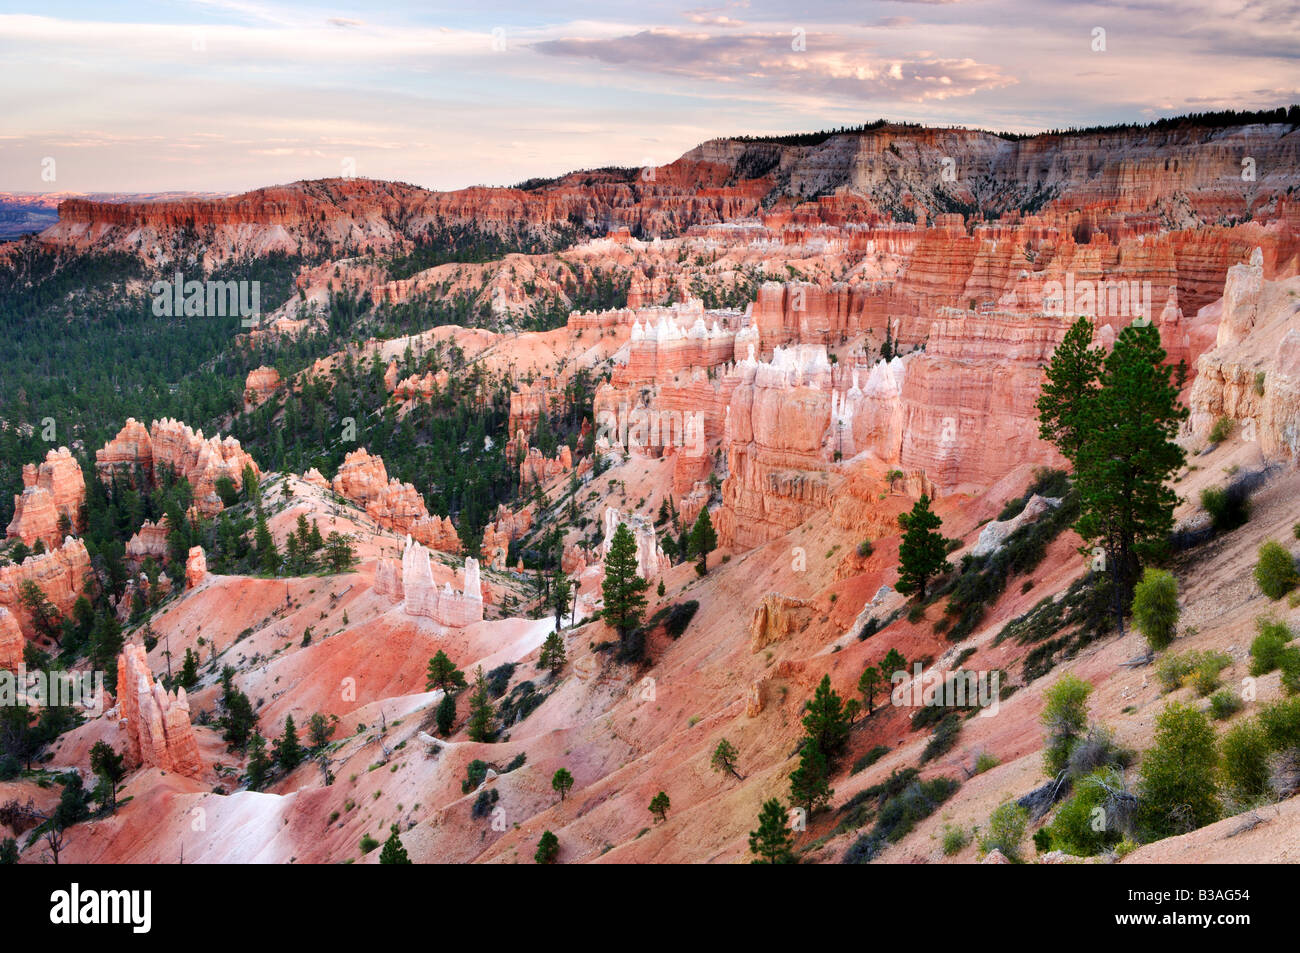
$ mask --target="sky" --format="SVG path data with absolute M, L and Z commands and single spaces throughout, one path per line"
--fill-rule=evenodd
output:
M 1077 125 L 1146 120 L 1198 110 L 1268 108 L 1300 101 L 1300 3 L 1293 0 L 1103 0 L 833 0 L 829 2 L 573 2 L 466 0 L 454 4 L 366 2 L 349 6 L 269 0 L 181 0 L 18 3 L 0 0 L 0 191 L 239 191 L 302 179 L 346 175 L 398 180 L 436 189 L 508 184 L 585 167 L 664 165 L 704 140 L 722 136 L 810 131 L 886 119 L 1023 132 Z

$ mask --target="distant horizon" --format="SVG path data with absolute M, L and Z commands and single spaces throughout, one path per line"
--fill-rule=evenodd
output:
M 1300 100 L 1294 66 L 1300 54 L 1300 9 L 1274 0 L 1249 5 L 1213 0 L 1175 7 L 1136 1 L 1081 8 L 1058 0 L 864 0 L 828 0 L 794 12 L 771 0 L 733 0 L 704 7 L 674 2 L 655 9 L 616 0 L 597 9 L 568 0 L 540 5 L 490 0 L 471 8 L 407 3 L 349 13 L 299 0 L 179 0 L 157 8 L 132 1 L 109 8 L 83 0 L 53 0 L 31 11 L 0 14 L 6 81 L 0 88 L 0 191 L 32 193 L 244 192 L 268 186 L 347 174 L 447 191 L 478 185 L 505 185 L 591 167 L 663 165 L 703 141 L 737 135 L 778 135 L 857 124 L 888 115 L 893 121 L 1024 133 L 1068 127 L 1144 121 L 1181 113 L 1272 108 Z
M 566 175 L 609 169 L 636 169 L 635 165 L 613 164 L 604 166 L 568 169 L 550 176 L 530 176 L 508 183 L 475 182 L 447 189 L 440 189 L 414 182 L 404 177 L 385 178 L 363 175 L 331 175 L 295 178 L 238 189 L 198 189 L 179 187 L 136 191 L 124 190 L 78 190 L 63 188 L 43 190 L 0 189 L 0 194 L 29 197 L 63 195 L 100 200 L 101 196 L 123 196 L 127 200 L 148 199 L 165 202 L 168 196 L 220 199 L 271 188 L 286 187 L 299 183 L 351 179 L 403 184 L 429 191 L 450 192 L 473 188 L 512 189 L 534 179 L 561 178 Z M 960 123 L 920 123 L 883 117 L 879 120 L 887 125 L 912 126 L 928 129 L 952 129 L 984 134 L 998 137 L 1013 136 L 1030 139 L 1046 135 L 1075 134 L 1093 127 L 1073 124 L 1026 131 L 996 130 Z M 834 135 L 853 134 L 853 127 L 838 126 L 826 128 L 812 128 L 774 133 L 741 133 L 715 136 L 687 147 L 679 154 L 661 164 L 665 166 L 706 142 L 725 140 L 753 140 L 759 142 L 793 136 Z M 1115 128 L 1131 125 L 1143 128 L 1164 120 L 1174 120 L 1198 114 L 1198 110 L 1138 120 L 1120 120 L 1102 126 Z M 1298 109 L 1300 104 L 1286 103 L 1274 109 Z M 1247 112 L 1243 110 L 1223 109 L 1211 113 Z

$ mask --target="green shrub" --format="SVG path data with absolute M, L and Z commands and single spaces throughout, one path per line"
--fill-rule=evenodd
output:
M 1281 684 L 1284 691 L 1289 695 L 1300 694 L 1300 647 L 1289 645 L 1280 652 L 1277 659 L 1279 669 L 1281 673 Z
M 1177 583 L 1172 574 L 1166 571 L 1148 568 L 1135 588 L 1132 609 L 1135 624 L 1143 634 L 1152 650 L 1157 651 L 1163 650 L 1173 641 L 1179 616 Z
M 1269 766 L 1270 747 L 1267 734 L 1258 720 L 1250 719 L 1238 723 L 1228 730 L 1221 741 L 1221 770 L 1224 786 L 1230 795 L 1243 804 L 1252 803 L 1269 794 L 1270 771 Z
M 1216 444 L 1221 443 L 1230 437 L 1235 427 L 1235 421 L 1227 417 L 1221 417 L 1216 421 L 1211 430 L 1209 436 L 1209 442 Z
M 850 775 L 856 774 L 877 762 L 882 757 L 891 750 L 888 746 L 882 745 L 876 745 L 869 751 L 854 762 L 851 770 Z
M 675 640 L 682 635 L 699 608 L 699 603 L 695 599 L 686 602 L 674 605 L 670 611 L 664 624 L 666 633 Z
M 1182 686 L 1185 680 L 1195 668 L 1195 653 L 1170 653 L 1161 657 L 1155 665 L 1154 672 L 1156 679 L 1164 693 L 1172 692 Z
M 1250 505 L 1248 494 L 1241 485 L 1235 484 L 1227 488 L 1214 487 L 1203 490 L 1200 496 L 1201 505 L 1210 515 L 1215 532 L 1226 532 L 1242 526 L 1249 521 Z
M 1154 747 L 1144 754 L 1140 774 L 1138 815 L 1141 828 L 1149 838 L 1157 839 L 1184 833 L 1218 820 L 1221 811 L 1215 774 L 1218 758 L 1215 733 L 1204 713 L 1188 705 L 1170 702 L 1158 717 Z
M 1092 773 L 1078 782 L 1074 795 L 1059 808 L 1050 828 L 1050 836 L 1053 847 L 1077 856 L 1096 856 L 1120 841 L 1123 835 L 1122 826 L 1127 820 L 1122 803 L 1112 804 L 1111 791 L 1124 791 L 1122 775 L 1112 768 Z
M 1045 769 L 1050 776 L 1054 776 L 1066 768 L 1072 751 L 1087 724 L 1087 700 L 1093 686 L 1067 673 L 1044 692 L 1045 706 L 1040 718 L 1048 733 L 1044 754 Z
M 974 768 L 975 775 L 981 774 L 997 766 L 1002 762 L 993 754 L 986 752 L 981 752 L 978 756 Z
M 1229 690 L 1221 690 L 1213 694 L 1210 698 L 1210 711 L 1213 718 L 1217 720 L 1224 720 L 1230 717 L 1243 707 L 1243 702 L 1237 694 Z
M 1300 697 L 1293 697 L 1261 707 L 1259 714 L 1259 721 L 1265 732 L 1271 748 L 1275 750 L 1283 750 L 1300 747 Z
M 1168 654 L 1162 657 L 1155 667 L 1155 674 L 1163 692 L 1167 693 L 1190 683 L 1203 698 L 1219 688 L 1219 673 L 1231 664 L 1231 658 L 1224 653 L 1213 651 L 1190 651 L 1182 653 Z
M 1258 552 L 1259 560 L 1254 570 L 1254 577 L 1262 592 L 1272 599 L 1280 599 L 1294 588 L 1298 580 L 1294 562 L 1289 552 L 1277 542 L 1270 540 L 1262 544 Z
M 1219 674 L 1232 663 L 1230 657 L 1221 652 L 1207 651 L 1202 654 L 1191 674 L 1189 681 L 1199 696 L 1206 697 L 1219 688 Z
M 870 557 L 875 551 L 871 540 L 864 540 L 858 545 L 857 550 L 858 556 L 864 558 Z
M 952 825 L 945 825 L 942 838 L 943 853 L 947 856 L 953 856 L 965 848 L 969 843 L 969 836 L 962 828 Z
M 986 830 L 980 841 L 981 854 L 989 854 L 996 848 L 1011 861 L 1020 861 L 1020 846 L 1024 838 L 1028 821 L 1028 810 L 1013 801 L 1008 801 L 999 806 L 990 817 Z
M 918 822 L 929 816 L 960 787 L 957 781 L 944 777 L 940 777 L 924 782 L 913 782 L 898 794 L 885 801 L 880 809 L 873 833 L 894 844 L 912 830 Z
M 1282 653 L 1292 638 L 1292 634 L 1285 622 L 1261 617 L 1256 620 L 1258 634 L 1252 642 L 1250 650 L 1251 660 L 1249 671 L 1252 676 L 1259 676 L 1278 669 Z
M 361 838 L 359 846 L 362 854 L 368 854 L 379 846 L 379 842 L 368 834 Z

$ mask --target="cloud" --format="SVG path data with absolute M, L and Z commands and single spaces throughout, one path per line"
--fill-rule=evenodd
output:
M 801 95 L 832 95 L 860 100 L 888 99 L 917 102 L 963 96 L 1016 83 L 998 67 L 967 58 L 941 56 L 931 53 L 878 55 L 844 34 L 761 33 L 729 34 L 691 33 L 668 28 L 657 28 L 609 38 L 578 37 L 533 43 L 532 49 L 549 56 L 592 60 L 628 69 L 671 76 L 698 83 L 737 85 L 751 84 Z

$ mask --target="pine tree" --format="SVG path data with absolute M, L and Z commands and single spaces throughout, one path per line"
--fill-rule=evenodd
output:
M 178 678 L 180 686 L 186 689 L 190 689 L 197 685 L 199 678 L 198 670 L 199 656 L 187 646 L 185 652 L 182 668 Z
M 563 627 L 563 618 L 569 610 L 569 605 L 573 587 L 567 576 L 557 562 L 551 589 L 552 599 L 557 630 Z
M 883 683 L 887 686 L 892 684 L 895 673 L 900 672 L 906 673 L 907 665 L 905 657 L 895 648 L 891 647 L 879 664 L 879 670 Z
M 849 726 L 848 719 L 844 712 L 842 699 L 831 687 L 829 675 L 824 675 L 817 687 L 813 697 L 806 705 L 802 723 L 812 742 L 827 759 L 832 758 L 844 748 L 849 736 Z
M 554 772 L 552 780 L 552 788 L 559 793 L 563 801 L 574 783 L 574 779 L 570 772 L 565 768 L 561 767 Z
M 24 580 L 19 587 L 19 597 L 21 605 L 28 612 L 37 635 L 53 641 L 56 645 L 60 644 L 62 637 L 62 620 L 56 607 L 50 601 L 38 584 L 31 580 Z
M 296 729 L 292 715 L 288 715 L 286 720 L 282 737 L 274 743 L 274 756 L 276 761 L 287 772 L 291 771 L 299 765 L 303 759 L 304 754 L 296 733 Z
M 99 741 L 92 747 L 90 754 L 90 765 L 95 774 L 101 778 L 107 789 L 109 797 L 110 812 L 115 813 L 117 788 L 126 775 L 125 761 L 124 756 L 116 752 L 107 742 Z
M 899 574 L 898 591 L 906 594 L 917 593 L 920 600 L 924 601 L 928 582 L 933 576 L 952 568 L 946 559 L 948 541 L 937 531 L 942 524 L 940 517 L 931 511 L 929 497 L 923 494 L 914 505 L 911 514 L 899 515 L 899 523 L 905 532 L 899 548 Z
M 800 753 L 800 765 L 790 776 L 791 802 L 803 807 L 810 816 L 818 809 L 828 803 L 833 793 L 828 784 L 829 770 L 827 761 L 816 741 L 811 738 L 806 738 Z
M 789 828 L 787 812 L 778 799 L 772 798 L 762 805 L 758 821 L 758 829 L 749 833 L 749 850 L 757 858 L 751 863 L 758 864 L 788 864 L 794 862 L 793 845 L 793 836 Z
M 121 625 L 112 611 L 102 611 L 97 614 L 91 637 L 88 658 L 94 668 L 103 670 L 115 679 L 117 667 L 117 658 L 124 645 L 124 639 Z
M 267 755 L 265 741 L 260 734 L 254 731 L 251 736 L 248 743 L 250 754 L 247 770 L 248 784 L 248 790 L 259 791 L 268 779 L 271 767 L 271 762 Z
M 448 693 L 443 696 L 436 710 L 435 715 L 438 733 L 445 737 L 449 736 L 454 725 L 456 714 L 456 703 L 454 695 Z
M 481 665 L 476 670 L 475 685 L 470 701 L 470 711 L 467 723 L 467 729 L 470 740 L 477 742 L 487 741 L 494 710 L 486 680 Z
M 649 811 L 656 816 L 659 822 L 666 822 L 667 813 L 671 807 L 670 798 L 664 791 L 659 791 L 652 799 L 649 805 Z
M 1039 412 L 1040 438 L 1054 444 L 1068 460 L 1077 465 L 1078 453 L 1084 442 L 1090 401 L 1096 396 L 1104 357 L 1103 350 L 1091 347 L 1094 331 L 1093 323 L 1089 317 L 1080 317 L 1070 328 L 1062 342 L 1053 353 L 1036 406 Z
M 563 637 L 557 630 L 547 635 L 539 654 L 538 667 L 550 670 L 553 675 L 561 671 L 566 663 L 566 652 Z
M 428 662 L 426 680 L 426 691 L 441 689 L 445 691 L 464 688 L 467 683 L 463 672 L 457 668 L 444 651 L 440 649 Z
M 602 587 L 604 606 L 602 614 L 607 623 L 617 631 L 621 640 L 625 640 L 630 633 L 640 625 L 643 611 L 647 601 L 644 593 L 648 586 L 647 581 L 638 575 L 636 543 L 631 532 L 625 524 L 620 523 L 613 536 L 608 554 L 605 560 L 605 575 Z
M 280 566 L 280 555 L 276 547 L 273 536 L 270 532 L 265 515 L 259 505 L 257 509 L 256 526 L 254 536 L 254 542 L 258 564 L 262 572 L 271 575 L 277 574 Z
M 559 846 L 558 839 L 552 831 L 546 829 L 540 839 L 534 857 L 535 862 L 539 864 L 551 864 L 557 861 L 559 853 Z
M 736 768 L 737 750 L 727 739 L 723 738 L 718 743 L 713 752 L 711 759 L 711 767 L 717 772 L 728 772 L 739 780 L 744 780 Z
M 357 560 L 356 554 L 349 537 L 345 536 L 335 531 L 330 533 L 325 542 L 325 553 L 326 563 L 331 573 L 341 573 L 347 571 Z
M 868 666 L 861 674 L 858 684 L 858 689 L 867 707 L 868 714 L 873 713 L 875 693 L 879 690 L 881 682 L 881 674 L 879 669 L 873 666 Z
M 318 712 L 310 717 L 308 725 L 308 737 L 311 748 L 315 751 L 320 751 L 325 748 L 334 732 L 336 726 L 325 716 Z
M 74 771 L 63 776 L 64 785 L 59 802 L 55 808 L 52 820 L 55 826 L 65 829 L 90 817 L 91 812 L 88 795 L 84 787 L 84 783 L 80 775 Z
M 702 508 L 692 529 L 688 541 L 689 557 L 699 557 L 701 569 L 707 574 L 707 555 L 717 547 L 717 534 L 713 527 L 707 506 Z
M 408 864 L 412 863 L 400 839 L 398 826 L 394 823 L 390 828 L 390 834 L 381 851 L 379 864 Z
M 1082 440 L 1076 456 L 1075 484 L 1082 512 L 1074 528 L 1087 544 L 1103 548 L 1111 577 L 1117 622 L 1123 633 L 1123 609 L 1129 605 L 1141 562 L 1160 554 L 1173 524 L 1173 510 L 1178 497 L 1167 481 L 1185 462 L 1185 452 L 1173 441 L 1188 411 L 1177 399 L 1186 375 L 1185 365 L 1167 366 L 1157 329 L 1150 325 L 1129 325 L 1122 330 L 1105 362 L 1099 391 L 1087 399 L 1078 417 Z

